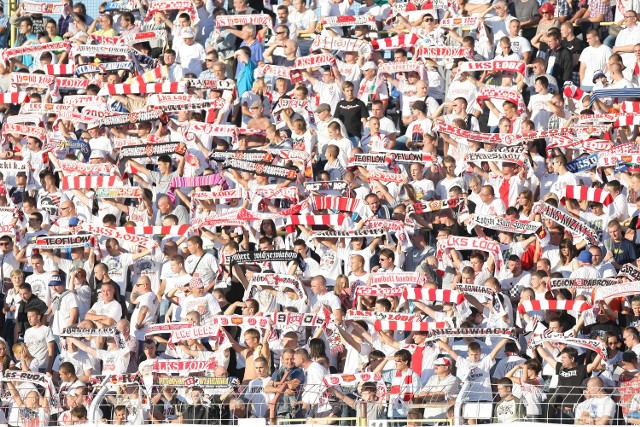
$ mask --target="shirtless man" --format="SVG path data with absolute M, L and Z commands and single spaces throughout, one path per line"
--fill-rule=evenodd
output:
M 252 380 L 258 377 L 257 373 L 254 366 L 254 360 L 258 357 L 262 356 L 269 360 L 270 360 L 270 352 L 267 333 L 264 334 L 262 345 L 260 343 L 260 334 L 258 330 L 252 328 L 245 331 L 244 336 L 246 347 L 241 345 L 227 333 L 230 342 L 234 350 L 245 358 L 246 364 L 242 385 L 246 385 Z

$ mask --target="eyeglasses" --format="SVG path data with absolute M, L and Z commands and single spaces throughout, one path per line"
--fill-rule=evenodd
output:
M 423 20 L 426 22 L 432 22 L 435 20 L 432 18 L 427 18 Z
M 284 31 L 278 31 L 274 34 L 281 35 L 286 34 L 286 32 Z
M 607 342 L 607 345 L 612 346 L 614 346 L 618 344 L 618 342 L 617 341 L 613 342 L 609 341 L 611 342 Z
M 205 61 L 208 62 L 214 62 L 215 60 L 216 59 L 212 59 L 206 58 Z
M 9 246 L 10 244 L 10 242 L 0 242 L 0 246 Z
M 144 286 L 147 284 L 143 283 L 137 283 L 136 286 Z

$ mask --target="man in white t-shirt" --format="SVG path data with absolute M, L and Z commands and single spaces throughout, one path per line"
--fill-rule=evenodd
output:
M 124 297 L 127 286 L 127 273 L 129 268 L 134 262 L 150 253 L 150 250 L 146 248 L 142 248 L 140 252 L 134 254 L 130 253 L 122 253 L 120 245 L 117 239 L 113 238 L 108 238 L 105 243 L 105 247 L 108 255 L 104 257 L 102 262 L 107 265 L 110 278 L 120 286 L 120 296 Z
M 31 327 L 25 331 L 24 337 L 24 341 L 30 353 L 37 362 L 38 370 L 42 372 L 51 372 L 54 360 L 55 342 L 51 329 L 41 323 L 41 313 L 36 308 L 27 310 L 27 319 Z
M 594 74 L 598 70 L 606 70 L 608 60 L 612 53 L 612 49 L 601 43 L 599 35 L 596 30 L 592 29 L 586 33 L 586 40 L 589 46 L 584 49 L 580 55 L 580 67 L 579 71 L 580 77 L 580 87 L 585 91 L 591 91 L 593 87 Z
M 159 305 L 159 301 L 157 295 L 151 290 L 151 282 L 148 276 L 142 274 L 135 285 L 135 291 L 139 293 L 136 299 L 136 307 L 132 313 L 131 320 L 132 333 L 138 341 L 140 348 L 142 347 L 149 324 L 154 323 L 157 316 Z
M 91 308 L 87 313 L 84 320 L 89 320 L 95 323 L 100 327 L 105 327 L 114 326 L 122 317 L 122 309 L 120 304 L 115 299 L 115 288 L 116 284 L 113 282 L 102 283 L 100 294 L 100 298 Z
M 65 282 L 61 279 L 59 275 L 53 275 L 49 284 L 49 286 L 53 292 L 50 309 L 53 316 L 51 327 L 53 335 L 59 337 L 63 329 L 77 324 L 79 317 L 79 312 L 77 298 L 75 294 L 70 290 L 65 290 Z

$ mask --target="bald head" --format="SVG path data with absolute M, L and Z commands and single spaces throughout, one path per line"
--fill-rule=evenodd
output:
M 158 203 L 158 208 L 163 215 L 166 215 L 171 213 L 174 207 L 172 202 L 170 198 L 167 196 L 161 196 L 158 200 L 157 205 Z

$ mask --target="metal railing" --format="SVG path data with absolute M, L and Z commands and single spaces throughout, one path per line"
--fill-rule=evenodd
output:
M 627 413 L 640 417 L 640 394 L 628 393 L 632 388 L 622 386 L 617 388 L 616 401 L 608 401 L 609 406 L 600 406 L 603 397 L 611 396 L 612 389 L 588 389 L 592 395 L 587 394 L 586 388 L 576 387 L 568 393 L 559 393 L 557 389 L 530 386 L 513 388 L 514 394 L 521 398 L 517 400 L 497 394 L 495 384 L 487 395 L 487 390 L 476 391 L 467 383 L 454 393 L 446 394 L 443 401 L 429 403 L 418 397 L 401 405 L 399 414 L 390 407 L 388 391 L 384 398 L 365 402 L 359 399 L 354 389 L 341 387 L 349 399 L 332 400 L 324 393 L 325 385 L 302 387 L 285 402 L 274 400 L 274 395 L 255 388 L 233 385 L 226 387 L 200 385 L 204 390 L 202 403 L 192 404 L 193 385 L 176 387 L 157 384 L 148 387 L 137 383 L 122 383 L 106 377 L 102 382 L 94 384 L 88 396 L 84 396 L 88 423 L 113 424 L 123 414 L 116 414 L 125 407 L 124 417 L 135 425 L 161 423 L 229 425 L 248 418 L 261 418 L 260 423 L 275 425 L 323 424 L 380 427 L 394 426 L 461 425 L 473 420 L 486 423 L 501 422 L 509 412 L 517 421 L 533 421 L 541 423 L 558 424 L 573 420 L 587 424 L 602 420 L 606 414 L 606 425 L 631 425 L 626 420 Z M 18 427 L 34 427 L 34 418 L 39 417 L 38 410 L 17 407 L 11 404 L 11 398 L 4 397 L 0 410 L 5 413 L 10 425 Z M 63 396 L 50 399 L 47 421 L 37 425 L 69 425 L 69 407 L 73 402 Z M 317 393 L 317 402 L 302 396 L 305 392 Z M 222 381 L 200 380 L 200 384 L 215 384 Z M 603 410 L 613 405 L 614 413 L 605 414 Z M 157 399 L 159 393 L 165 393 L 172 398 Z M 584 402 L 593 397 L 599 398 L 590 404 Z M 366 404 L 380 408 L 373 412 Z M 138 389 L 126 389 L 127 384 Z M 273 403 L 274 413 L 269 412 Z

